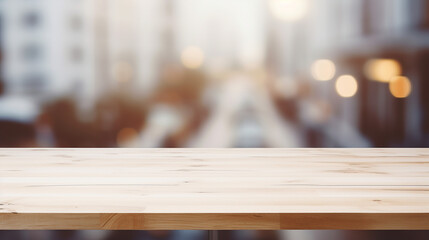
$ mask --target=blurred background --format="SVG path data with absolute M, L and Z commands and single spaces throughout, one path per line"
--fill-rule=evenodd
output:
M 0 0 L 0 147 L 425 147 L 429 146 L 429 0 L 152 0 Z M 167 232 L 2 232 L 6 239 L 33 239 L 131 239 L 202 239 L 206 232 L 178 231 Z M 239 231 L 224 233 L 223 239 L 342 239 L 397 239 L 405 237 L 400 234 L 328 231 L 314 232 L 263 232 Z M 412 234 L 428 239 L 428 234 L 407 232 L 409 240 Z
M 1 71 L 0 124 L 0 146 L 9 147 L 277 147 L 425 147 L 429 145 L 429 21 L 429 0 L 421 0 L 192 0 L 0 0 Z

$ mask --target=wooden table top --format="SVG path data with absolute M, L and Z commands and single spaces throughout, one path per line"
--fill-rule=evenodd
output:
M 171 230 L 188 229 L 257 229 L 261 230 L 276 229 L 429 229 L 429 149 L 0 149 L 0 229 L 167 229 Z

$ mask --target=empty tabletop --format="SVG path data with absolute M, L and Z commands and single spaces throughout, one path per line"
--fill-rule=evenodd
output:
M 261 230 L 276 229 L 429 229 L 429 149 L 115 149 L 5 149 L 0 149 L 0 229 L 165 229 L 169 230 L 190 229 L 257 229 Z

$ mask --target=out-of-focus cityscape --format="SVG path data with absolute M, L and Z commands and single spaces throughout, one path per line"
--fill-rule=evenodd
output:
M 429 145 L 429 29 L 429 0 L 419 0 L 219 0 L 0 0 L 1 71 L 0 126 L 0 146 L 9 147 L 371 147 L 425 147 Z
M 0 0 L 0 147 L 425 147 L 429 146 L 429 0 L 158 0 Z M 0 232 L 0 239 L 175 239 L 183 240 L 206 239 L 206 233 L 202 231 L 147 232 L 69 231 L 6 232 Z M 221 233 L 222 240 L 249 239 L 427 239 L 428 232 L 359 232 L 319 231 L 307 232 L 240 231 Z

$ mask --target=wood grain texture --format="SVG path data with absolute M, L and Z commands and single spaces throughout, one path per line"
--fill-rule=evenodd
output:
M 0 149 L 0 229 L 167 229 L 171 230 L 186 229 L 403 229 L 429 229 L 429 149 Z

